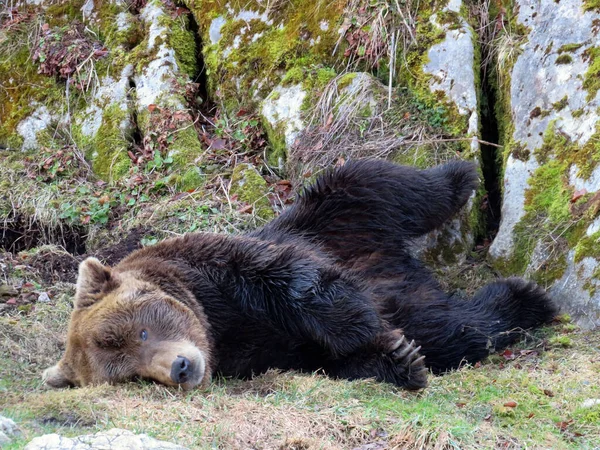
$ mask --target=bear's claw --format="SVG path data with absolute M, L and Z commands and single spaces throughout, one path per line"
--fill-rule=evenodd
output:
M 398 367 L 402 367 L 404 375 L 408 378 L 403 380 L 402 385 L 409 389 L 420 389 L 427 386 L 427 377 L 428 371 L 424 362 L 425 356 L 419 354 L 421 347 L 416 345 L 414 340 L 408 341 L 405 335 L 403 335 L 401 330 L 397 329 L 384 334 L 388 343 L 385 347 L 385 353 L 394 363 Z

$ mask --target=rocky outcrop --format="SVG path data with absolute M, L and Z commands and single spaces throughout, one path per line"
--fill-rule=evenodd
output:
M 513 61 L 499 60 L 500 80 L 499 91 L 504 100 L 504 192 L 501 227 L 490 249 L 490 255 L 498 268 L 506 274 L 526 274 L 547 286 L 566 312 L 570 312 L 580 324 L 589 327 L 600 326 L 600 303 L 599 276 L 600 238 L 598 214 L 600 210 L 600 128 L 598 83 L 600 50 L 597 46 L 600 18 L 598 9 L 581 0 L 542 1 L 538 2 L 520 0 L 515 3 L 513 24 L 505 28 L 510 35 L 498 40 L 504 47 L 496 49 L 499 56 L 517 55 Z
M 274 172 L 299 183 L 328 166 L 358 157 L 383 157 L 424 168 L 457 157 L 479 160 L 475 40 L 463 1 L 375 4 L 358 0 L 325 3 L 301 2 L 209 2 L 186 0 L 181 4 L 152 0 L 130 3 L 119 0 L 101 1 L 33 2 L 25 9 L 11 12 L 0 26 L 0 45 L 19 48 L 0 61 L 0 78 L 7 79 L 11 89 L 0 89 L 0 96 L 9 93 L 11 98 L 0 98 L 0 145 L 30 151 L 70 148 L 88 161 L 95 175 L 110 183 L 125 179 L 134 196 L 141 196 L 137 186 L 147 178 L 176 192 L 204 188 L 207 174 L 220 174 L 215 161 L 228 165 L 224 184 L 244 203 L 259 206 L 243 186 L 261 186 L 261 192 L 269 190 L 257 179 Z M 466 213 L 449 227 L 422 241 L 431 260 L 447 263 L 465 258 L 482 223 L 477 210 L 481 191 Z M 234 170 L 223 136 L 229 133 L 251 165 L 255 149 L 245 147 L 259 132 L 232 129 L 231 124 L 255 122 L 255 117 L 261 120 L 269 141 L 259 149 L 265 162 L 263 171 Z M 43 19 L 42 38 L 27 44 L 28 22 L 34 15 Z M 261 194 L 261 216 L 270 217 L 266 197 Z M 200 101 L 213 104 L 217 111 L 198 111 Z M 217 138 L 198 125 L 198 120 L 213 128 Z M 248 183 L 246 174 L 259 183 Z

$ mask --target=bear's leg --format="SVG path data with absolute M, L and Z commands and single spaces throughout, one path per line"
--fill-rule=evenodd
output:
M 551 321 L 557 312 L 557 308 L 544 290 L 535 284 L 516 278 L 512 278 L 487 285 L 477 292 L 472 300 L 455 298 L 446 299 L 442 302 L 441 297 L 429 304 L 407 305 L 407 301 L 398 300 L 399 308 L 394 325 L 403 327 L 408 339 L 414 339 L 422 348 L 421 353 L 426 356 L 426 364 L 436 373 L 459 367 L 463 363 L 474 363 L 499 350 L 515 342 L 520 336 L 522 331 Z
M 465 161 L 455 161 L 426 170 L 419 170 L 381 160 L 362 160 L 351 162 L 322 176 L 302 194 L 295 204 L 256 234 L 266 239 L 277 235 L 284 236 L 288 233 L 302 236 L 318 243 L 341 260 L 348 261 L 353 258 L 404 246 L 406 239 L 416 237 L 435 229 L 457 213 L 468 200 L 477 185 L 477 173 L 473 164 Z
M 322 369 L 330 376 L 352 380 L 357 379 L 373 378 L 378 381 L 391 383 L 409 390 L 417 390 L 427 386 L 427 369 L 424 361 L 425 357 L 419 353 L 420 348 L 413 341 L 409 341 L 400 330 L 396 329 L 382 333 L 372 342 L 358 351 L 345 357 L 328 361 Z

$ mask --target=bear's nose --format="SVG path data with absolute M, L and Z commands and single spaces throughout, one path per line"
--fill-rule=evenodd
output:
M 187 382 L 190 378 L 193 372 L 192 364 L 190 362 L 186 357 L 181 356 L 177 356 L 175 360 L 172 365 L 171 372 L 171 378 L 175 383 L 180 384 Z

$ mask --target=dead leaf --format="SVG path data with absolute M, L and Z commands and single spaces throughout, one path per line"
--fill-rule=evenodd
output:
M 517 402 L 513 401 L 507 401 L 509 402 L 505 402 L 504 405 L 506 407 L 513 408 L 517 407 Z
M 516 357 L 513 352 L 509 349 L 506 349 L 502 354 L 503 357 L 507 360 L 514 360 Z
M 561 432 L 565 432 L 572 423 L 574 422 L 573 419 L 569 419 L 571 420 L 558 422 L 557 421 L 556 425 L 560 430 Z
M 152 113 L 153 112 L 157 109 L 157 105 L 155 104 L 149 104 L 147 108 L 148 108 L 148 111 Z
M 227 148 L 227 142 L 226 140 L 221 138 L 216 138 L 218 139 L 214 139 L 211 144 L 211 148 L 215 150 L 223 150 Z
M 583 189 L 575 191 L 571 199 L 571 203 L 575 203 L 576 201 L 582 197 L 587 194 L 587 191 L 584 187 Z

